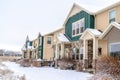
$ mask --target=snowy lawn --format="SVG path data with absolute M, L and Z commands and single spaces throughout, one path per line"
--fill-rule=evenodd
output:
M 34 67 L 21 67 L 20 65 L 13 62 L 3 62 L 4 65 L 5 63 L 6 67 L 7 65 L 9 69 L 13 71 L 17 74 L 21 75 L 25 74 L 27 80 L 88 80 L 92 75 L 92 74 L 80 72 L 77 72 L 73 70 L 64 70 L 56 69 L 49 67 L 42 67 L 38 68 Z

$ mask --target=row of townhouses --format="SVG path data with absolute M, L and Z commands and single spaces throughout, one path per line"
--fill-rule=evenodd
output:
M 23 48 L 22 49 L 23 54 L 23 58 L 34 59 L 40 59 L 38 58 L 48 61 L 55 60 L 65 58 L 71 58 L 77 61 L 82 60 L 84 64 L 84 68 L 93 68 L 93 64 L 97 59 L 99 56 L 104 55 L 119 55 L 120 51 L 120 8 L 120 2 L 119 2 L 105 8 L 99 11 L 94 13 L 88 10 L 84 9 L 84 8 L 77 4 L 73 4 L 73 5 L 63 25 L 60 29 L 57 30 L 42 36 L 39 34 L 37 38 L 34 40 L 30 41 L 28 37 L 26 39 L 26 43 L 25 43 Z

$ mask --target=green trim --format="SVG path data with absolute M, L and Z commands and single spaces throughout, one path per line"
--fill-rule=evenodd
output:
M 68 36 L 71 41 L 76 41 L 80 39 L 78 38 L 82 37 L 80 35 L 72 37 L 72 23 L 77 21 L 83 18 L 85 19 L 85 23 L 84 26 L 85 24 L 85 29 L 88 28 L 94 28 L 94 16 L 89 14 L 88 13 L 84 11 L 80 11 L 80 12 L 75 15 L 74 15 L 68 19 L 67 23 L 65 25 L 65 36 L 66 34 L 67 38 Z
M 43 36 L 42 37 L 42 45 L 40 45 L 39 45 L 38 49 L 38 55 L 40 59 L 43 59 Z M 40 37 L 39 39 L 39 44 L 40 44 Z M 39 52 L 39 51 L 41 51 L 41 55 Z

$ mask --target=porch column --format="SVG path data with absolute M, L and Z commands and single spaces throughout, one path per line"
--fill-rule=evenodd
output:
M 61 58 L 65 57 L 64 56 L 64 43 L 61 43 Z
M 83 59 L 88 59 L 88 54 L 87 56 L 88 49 L 87 48 L 88 44 L 87 46 L 87 40 L 82 41 L 84 42 L 83 51 Z
M 55 60 L 59 59 L 58 58 L 58 44 L 56 44 L 56 48 L 55 55 Z
M 84 67 L 82 68 L 87 69 L 88 67 L 88 45 L 87 40 L 84 40 L 83 43 L 84 43 L 83 52 L 83 61 L 84 59 L 83 65 Z
M 95 38 L 93 40 L 93 59 L 97 59 L 98 55 L 98 40 L 99 39 Z
M 93 38 L 93 70 L 94 68 L 96 72 L 96 62 L 98 55 L 98 39 L 97 38 Z

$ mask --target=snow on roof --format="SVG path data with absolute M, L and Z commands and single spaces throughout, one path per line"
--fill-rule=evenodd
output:
M 69 42 L 69 41 L 66 36 L 62 33 L 61 32 L 58 36 L 57 34 L 57 37 L 60 41 L 65 42 Z
M 99 37 L 102 33 L 96 29 L 91 29 L 89 28 L 85 30 L 80 38 L 81 39 L 83 39 L 86 33 L 88 33 L 94 37 Z
M 110 24 L 109 25 L 104 31 L 99 38 L 102 39 L 110 30 L 114 27 L 120 30 L 120 24 L 116 22 L 113 22 Z
M 29 46 L 26 48 L 30 49 L 34 49 L 34 47 L 33 46 Z
M 89 31 L 94 35 L 96 36 L 100 36 L 101 34 L 101 32 L 96 29 L 86 29 Z

